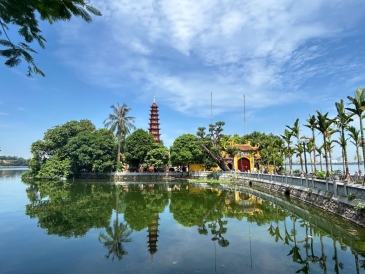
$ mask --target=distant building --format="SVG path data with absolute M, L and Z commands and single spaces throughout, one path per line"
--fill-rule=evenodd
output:
M 153 135 L 156 143 L 160 143 L 161 142 L 160 137 L 160 127 L 159 118 L 158 107 L 155 101 L 155 97 L 154 100 L 154 101 L 150 108 L 150 116 L 149 129 L 149 133 Z

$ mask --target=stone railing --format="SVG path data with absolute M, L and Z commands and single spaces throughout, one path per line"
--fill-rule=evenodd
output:
M 326 180 L 317 179 L 313 176 L 303 176 L 283 175 L 262 173 L 238 172 L 227 172 L 220 171 L 216 172 L 221 180 L 231 176 L 235 176 L 238 180 L 243 179 L 255 181 L 275 182 L 289 187 L 292 186 L 300 186 L 305 187 L 309 189 L 316 189 L 322 191 L 330 192 L 335 195 L 339 195 L 346 196 L 353 192 L 355 197 L 360 199 L 365 200 L 365 187 L 359 184 L 354 184 L 345 182 L 341 182 L 336 176 L 335 179 L 326 178 L 328 179 Z M 191 172 L 190 176 L 193 178 L 203 178 L 207 176 L 213 172 L 205 171 L 201 171 L 197 172 Z

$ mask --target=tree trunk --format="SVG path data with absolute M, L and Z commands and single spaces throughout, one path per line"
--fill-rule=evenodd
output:
M 313 158 L 314 172 L 312 173 L 315 173 L 316 169 L 316 150 L 315 137 L 314 128 L 312 131 L 313 148 Z
M 206 151 L 206 152 L 213 162 L 214 162 L 224 171 L 228 171 L 230 170 L 226 163 L 221 155 L 217 156 L 216 156 L 206 147 L 202 144 L 199 145 Z
M 357 145 L 356 150 L 356 151 L 358 166 L 358 172 L 359 176 L 361 176 L 360 161 L 359 147 Z
M 328 151 L 328 154 L 330 162 L 330 168 L 332 174 L 333 171 L 332 158 L 331 147 L 330 147 Z
M 328 162 L 327 149 L 326 138 L 324 134 L 323 137 L 324 141 L 323 139 L 325 146 L 324 148 L 325 156 L 326 172 L 326 178 L 330 177 L 329 170 Z
M 362 118 L 360 115 L 359 119 L 360 123 L 360 128 L 361 140 L 361 144 L 363 153 L 363 157 L 364 171 L 365 169 L 365 145 L 364 138 L 363 129 Z M 365 183 L 365 177 L 364 175 L 363 182 L 363 186 Z
M 352 181 L 351 175 L 350 177 L 348 162 L 347 153 L 346 143 L 344 143 L 343 152 L 344 161 L 346 173 L 345 180 L 349 180 L 347 181 L 350 182 Z M 345 139 L 343 138 L 345 138 L 344 134 L 344 130 L 342 130 L 342 137 L 344 141 Z

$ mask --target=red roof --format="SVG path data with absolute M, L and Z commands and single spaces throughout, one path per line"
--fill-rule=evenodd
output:
M 253 147 L 247 144 L 235 144 L 235 148 L 236 147 L 242 151 L 247 152 L 251 151 L 249 150 L 256 151 L 258 150 L 258 147 Z

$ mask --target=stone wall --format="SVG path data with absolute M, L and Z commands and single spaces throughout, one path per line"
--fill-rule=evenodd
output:
M 290 195 L 290 197 L 300 200 L 308 204 L 316 206 L 334 214 L 342 217 L 345 219 L 363 227 L 365 227 L 365 210 L 355 210 L 354 207 L 358 201 L 350 201 L 347 197 L 343 197 L 335 195 L 331 192 L 321 190 L 317 189 L 313 189 L 309 190 L 307 187 L 294 185 L 290 186 L 279 183 L 266 181 L 258 181 L 246 179 L 240 179 L 239 181 L 243 186 L 250 187 L 250 186 L 261 191 L 268 192 L 272 192 L 277 193 L 283 195 Z
M 189 175 L 185 172 L 120 172 L 100 173 L 86 172 L 81 174 L 76 178 L 85 179 L 109 179 L 117 182 L 124 181 L 136 181 L 140 182 L 147 181 L 151 181 L 174 180 L 178 180 L 185 179 Z

